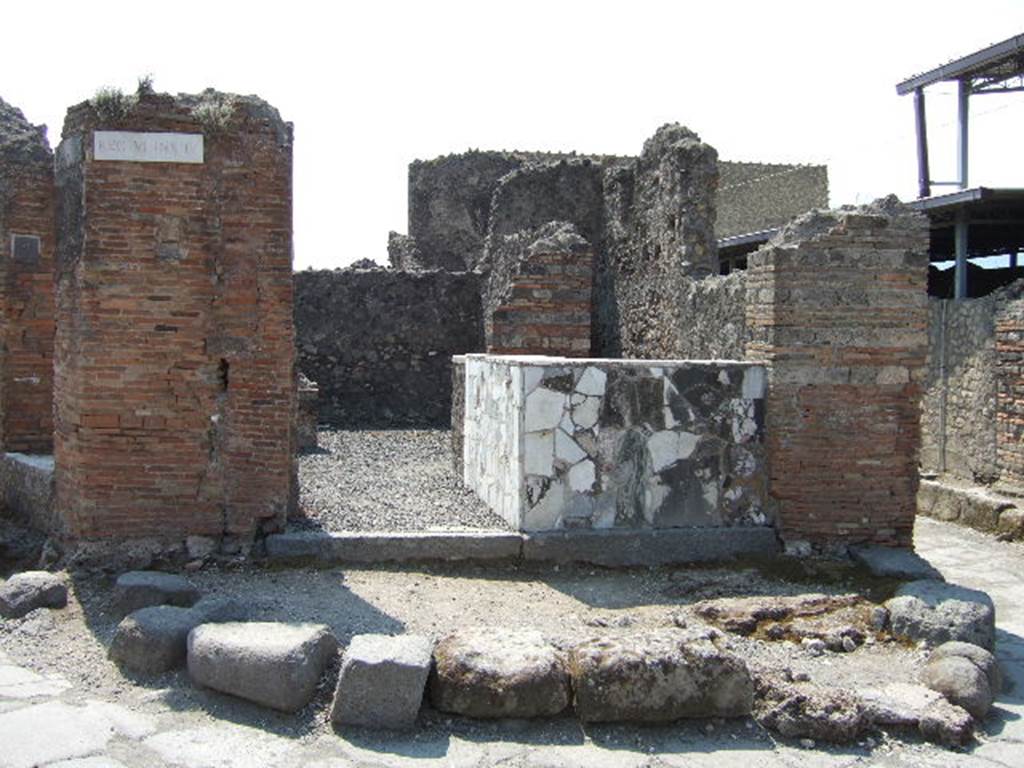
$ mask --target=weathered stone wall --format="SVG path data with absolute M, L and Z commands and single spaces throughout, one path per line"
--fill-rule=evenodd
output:
M 957 301 L 929 298 L 929 340 L 928 375 L 922 399 L 922 430 L 921 469 L 930 473 L 945 473 L 971 482 L 990 483 L 998 476 L 996 453 L 996 396 L 997 386 L 994 313 L 998 295 L 991 294 L 987 297 L 966 301 Z M 941 460 L 945 450 L 945 471 Z
M 465 360 L 464 480 L 513 527 L 530 531 L 570 528 L 654 528 L 760 526 L 772 522 L 766 498 L 763 442 L 765 373 L 761 366 L 734 362 L 700 363 L 673 361 L 642 362 L 470 355 Z
M 490 269 L 487 276 L 483 299 L 486 348 L 489 352 L 501 354 L 542 354 L 584 358 L 590 353 L 591 333 L 591 306 L 594 256 L 592 248 L 571 223 L 551 222 L 537 229 L 519 230 L 507 236 L 492 234 L 488 241 Z
M 207 93 L 196 96 L 150 94 L 81 104 L 69 110 L 58 155 L 58 264 L 55 408 L 56 505 L 68 535 L 77 539 L 182 538 L 190 534 L 245 537 L 283 525 L 288 508 L 293 459 L 295 402 L 292 309 L 292 129 L 271 106 L 256 98 Z M 157 136 L 144 137 L 155 163 L 96 157 L 97 130 L 203 135 L 201 162 L 175 162 L 177 144 Z M 141 143 L 130 138 L 107 146 L 127 151 Z
M 55 238 L 54 219 L 53 156 L 46 139 L 44 126 L 36 127 L 27 122 L 20 111 L 0 100 L 0 338 L 0 448 L 9 452 L 50 453 L 53 445 L 53 362 L 54 302 L 53 279 Z
M 590 194 L 586 200 L 574 199 L 575 194 L 593 183 L 592 177 L 600 174 L 600 168 L 630 159 L 607 156 L 582 156 L 572 153 L 474 151 L 450 155 L 427 161 L 417 160 L 410 164 L 408 176 L 408 232 L 411 242 L 394 240 L 395 255 L 392 266 L 408 268 L 404 263 L 396 262 L 402 252 L 414 247 L 420 266 L 458 271 L 476 268 L 483 257 L 485 241 L 490 230 L 494 194 L 506 175 L 530 165 L 539 175 L 520 176 L 506 193 L 508 204 L 500 206 L 516 225 L 511 229 L 500 225 L 496 231 L 504 235 L 519 228 L 540 226 L 550 220 L 569 220 L 589 238 L 587 222 L 600 210 L 600 200 Z M 560 163 L 573 167 L 551 172 L 542 169 Z M 533 200 L 523 197 L 524 192 L 537 197 Z M 586 208 L 592 203 L 597 207 L 592 210 Z M 589 173 L 583 163 L 591 165 Z
M 1024 283 L 1018 282 L 1001 293 L 1002 299 L 998 306 L 995 322 L 998 387 L 997 396 L 997 458 L 1001 482 L 1024 489 Z
M 454 273 L 437 270 L 414 272 L 350 269 L 329 271 L 304 271 L 295 273 L 295 323 L 299 369 L 320 387 L 320 420 L 338 426 L 442 425 L 448 423 L 451 403 L 451 355 L 484 351 L 481 299 L 482 276 L 474 273 Z
M 1024 280 L 987 295 L 966 302 L 929 298 L 929 349 L 927 386 L 922 401 L 922 440 L 921 467 L 924 472 L 946 475 L 944 481 L 983 485 L 999 484 L 1020 487 L 1024 461 L 1019 448 L 1019 400 L 1016 395 L 1021 373 L 1019 350 L 1014 334 L 1024 291 Z
M 799 215 L 814 209 L 828 207 L 828 184 L 827 167 L 819 165 L 793 165 L 719 161 L 720 179 L 716 204 L 717 212 L 716 236 L 720 238 L 778 227 Z
M 51 456 L 28 455 L 19 453 L 2 453 L 0 460 L 0 516 L 10 518 L 40 531 L 58 530 L 61 524 L 54 513 L 54 462 Z
M 775 239 L 750 257 L 747 280 L 748 358 L 768 361 L 770 381 L 766 413 L 771 495 L 779 504 L 779 530 L 784 539 L 836 543 L 872 542 L 905 546 L 911 543 L 916 504 L 920 434 L 920 396 L 926 374 L 927 328 L 926 274 L 928 239 L 928 221 L 890 198 L 866 207 L 808 214 L 786 227 Z
M 680 294 L 681 312 L 681 325 L 677 355 L 679 359 L 700 360 L 739 360 L 745 357 L 747 335 L 746 316 L 746 273 L 741 271 L 729 275 L 700 279 L 686 278 L 682 283 Z
M 593 348 L 601 357 L 648 358 L 680 358 L 684 283 L 687 277 L 698 278 L 718 274 L 714 235 L 717 152 L 686 128 L 676 125 L 663 126 L 645 145 L 643 152 L 634 165 L 619 165 L 605 172 L 605 242 L 599 250 L 595 290 L 596 311 Z

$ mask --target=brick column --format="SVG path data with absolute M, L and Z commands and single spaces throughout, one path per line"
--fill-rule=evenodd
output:
M 255 98 L 206 92 L 197 96 L 144 95 L 112 102 L 84 103 L 69 110 L 57 159 L 58 209 L 58 270 L 55 402 L 56 507 L 70 537 L 78 539 L 154 538 L 176 540 L 188 535 L 231 535 L 244 538 L 282 525 L 288 508 L 295 407 L 292 307 L 292 130 L 271 106 Z
M 1008 296 L 997 305 L 995 321 L 995 334 L 997 385 L 996 441 L 997 459 L 1001 483 L 1018 487 L 1024 486 L 1024 298 L 1023 291 L 1017 289 L 1017 297 Z
M 591 349 L 591 310 L 594 254 L 590 245 L 571 224 L 552 222 L 540 228 L 505 237 L 491 253 L 491 269 L 485 291 L 485 316 L 484 323 L 487 351 L 496 354 L 534 354 L 571 357 L 588 357 Z
M 0 449 L 14 452 L 51 453 L 53 444 L 53 347 L 54 325 L 53 259 L 54 248 L 53 157 L 46 139 L 45 128 L 32 126 L 19 111 L 0 100 L 0 337 Z
M 780 534 L 788 541 L 808 541 L 826 545 L 866 542 L 903 546 L 912 544 L 920 441 L 919 406 L 927 347 L 926 273 L 928 238 L 927 220 L 890 198 L 866 207 L 803 215 L 750 258 L 747 295 L 748 357 L 770 362 L 769 394 L 766 405 L 771 494 L 777 503 Z

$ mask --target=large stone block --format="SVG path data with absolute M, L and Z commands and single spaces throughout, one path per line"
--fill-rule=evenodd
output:
M 144 608 L 130 614 L 121 621 L 117 628 L 108 653 L 109 657 L 123 669 L 139 674 L 151 675 L 165 672 L 184 666 L 187 655 L 187 639 L 190 631 L 201 624 L 224 621 L 237 621 L 245 618 L 246 608 L 234 600 L 218 598 L 206 598 L 189 607 L 162 605 Z
M 275 709 L 288 712 L 298 711 L 309 702 L 328 663 L 337 651 L 337 642 L 327 626 L 314 624 L 291 624 L 267 622 L 204 624 L 193 629 L 188 636 L 188 672 L 195 683 Z
M 585 722 L 663 722 L 692 717 L 736 717 L 750 714 L 754 696 L 754 684 L 745 663 L 739 658 L 720 650 L 710 640 L 677 630 L 647 631 L 623 638 L 598 638 L 581 643 L 571 650 L 569 661 L 577 715 Z
M 429 639 L 414 634 L 392 637 L 381 635 L 358 635 L 353 637 L 344 655 L 332 707 L 332 721 L 341 725 L 353 725 L 394 729 L 406 729 L 414 725 L 423 700 L 426 683 L 431 666 L 432 644 Z
M 558 715 L 570 704 L 569 678 L 561 654 L 535 630 L 475 629 L 459 631 L 441 640 L 435 650 L 435 666 L 429 684 L 431 704 L 440 711 L 480 718 L 525 718 Z

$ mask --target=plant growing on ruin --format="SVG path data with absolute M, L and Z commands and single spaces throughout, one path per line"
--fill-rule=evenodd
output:
M 153 95 L 155 92 L 153 84 L 153 76 L 150 72 L 142 76 L 137 79 L 136 97 L 140 98 L 146 96 Z
M 209 91 L 203 94 L 203 98 L 191 111 L 194 118 L 198 120 L 206 133 L 217 133 L 226 130 L 235 112 L 236 105 L 234 96 Z
M 125 118 L 131 111 L 137 101 L 135 97 L 124 94 L 118 87 L 104 86 L 97 90 L 90 102 L 93 108 L 102 120 L 109 121 L 115 121 Z

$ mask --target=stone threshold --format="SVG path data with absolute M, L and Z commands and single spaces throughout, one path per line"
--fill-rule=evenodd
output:
M 528 533 L 475 531 L 405 532 L 294 532 L 270 535 L 265 540 L 267 560 L 273 564 L 330 564 L 353 563 L 369 564 L 432 561 L 579 563 L 610 567 L 655 566 L 719 561 L 737 558 L 775 556 L 781 551 L 774 528 L 745 528 L 699 528 L 624 530 L 564 530 Z

